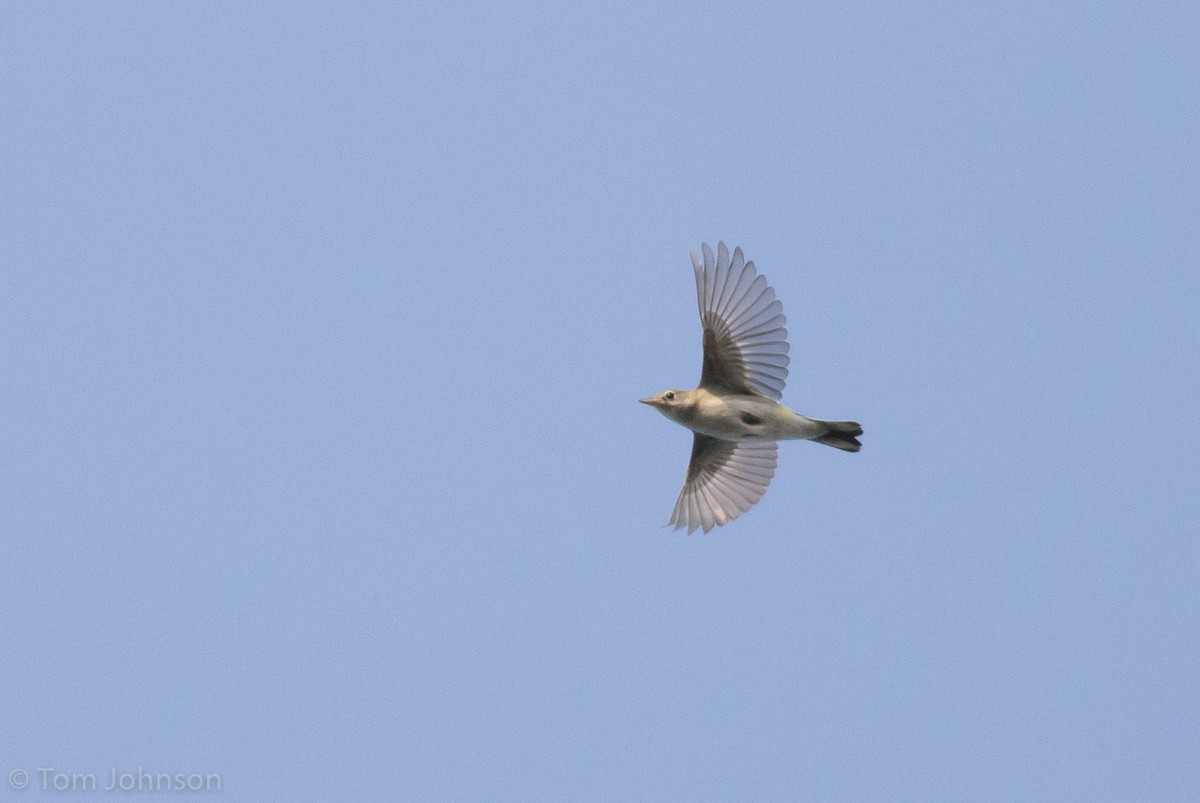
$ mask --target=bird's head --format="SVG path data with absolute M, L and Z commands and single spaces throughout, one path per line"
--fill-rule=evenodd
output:
M 648 398 L 640 399 L 640 402 L 651 406 L 657 409 L 666 416 L 673 419 L 677 418 L 680 412 L 686 407 L 691 391 L 673 390 L 666 390 Z

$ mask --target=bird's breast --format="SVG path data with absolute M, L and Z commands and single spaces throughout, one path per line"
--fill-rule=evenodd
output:
M 706 392 L 701 394 L 690 408 L 685 418 L 681 417 L 679 422 L 696 432 L 729 441 L 747 441 L 776 439 L 783 423 L 780 416 L 784 409 L 770 400 L 752 396 L 732 395 L 720 395 Z

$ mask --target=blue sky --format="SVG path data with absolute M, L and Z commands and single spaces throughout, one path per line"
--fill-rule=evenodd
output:
M 1200 332 L 1200 12 L 1188 4 L 1040 3 L 995 4 L 534 5 L 7 4 L 0 13 L 0 367 L 8 381 L 0 402 L 1 757 L 4 799 L 48 799 L 39 769 L 109 778 L 110 772 L 219 773 L 222 800 L 1180 800 L 1200 797 L 1200 558 L 1196 403 Z M 786 442 L 772 488 L 750 514 L 703 537 L 662 530 L 683 478 L 691 436 L 635 400 L 699 378 L 700 336 L 688 250 L 718 239 L 741 246 L 777 289 L 788 316 L 793 361 L 785 403 L 811 416 L 862 421 L 862 453 Z

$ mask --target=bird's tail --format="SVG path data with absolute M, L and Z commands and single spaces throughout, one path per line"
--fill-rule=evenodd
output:
M 817 421 L 828 429 L 827 433 L 812 439 L 816 441 L 845 451 L 856 452 L 861 448 L 861 443 L 856 438 L 864 433 L 861 425 L 856 422 L 848 421 Z

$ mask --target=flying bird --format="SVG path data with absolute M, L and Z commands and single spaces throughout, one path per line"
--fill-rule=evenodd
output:
M 667 390 L 641 401 L 694 432 L 693 447 L 685 481 L 669 521 L 677 529 L 686 527 L 689 534 L 701 527 L 705 533 L 738 517 L 761 499 L 774 475 L 777 458 L 777 441 L 795 439 L 811 440 L 851 452 L 859 451 L 862 428 L 857 422 L 817 420 L 803 416 L 778 403 L 785 385 L 789 363 L 786 320 L 774 291 L 738 247 L 731 256 L 724 242 L 719 242 L 715 256 L 709 244 L 702 243 L 702 257 L 691 251 L 703 332 L 703 364 L 699 386 L 692 390 Z

